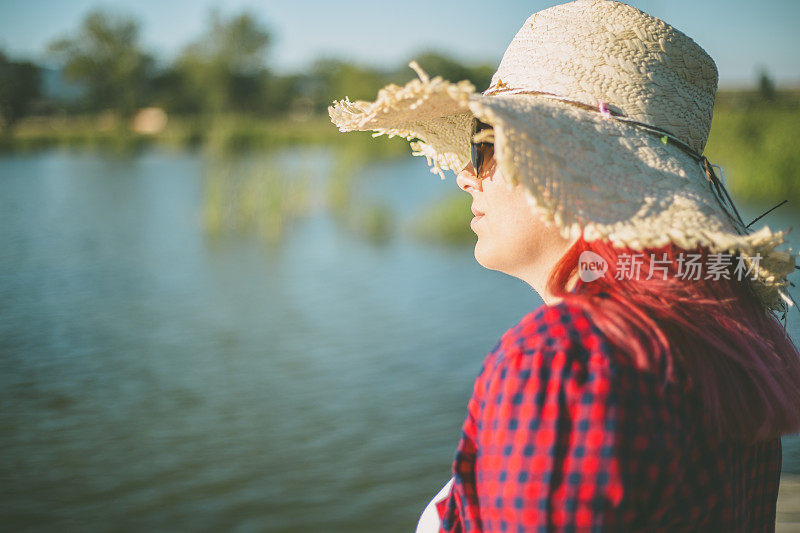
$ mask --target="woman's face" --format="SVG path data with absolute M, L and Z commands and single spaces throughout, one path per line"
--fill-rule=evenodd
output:
M 482 179 L 477 179 L 471 162 L 457 177 L 458 186 L 472 196 L 472 210 L 475 215 L 470 225 L 478 238 L 475 249 L 475 258 L 483 267 L 500 271 L 519 278 L 527 282 L 538 291 L 554 265 L 572 243 L 561 236 L 556 225 L 546 223 L 534 213 L 527 201 L 523 186 L 518 184 L 511 189 L 496 165 L 493 174 Z

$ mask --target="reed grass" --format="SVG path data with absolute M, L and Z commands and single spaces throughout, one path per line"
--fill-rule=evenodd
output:
M 367 172 L 369 163 L 383 158 L 397 151 L 396 145 L 408 150 L 406 143 L 398 144 L 395 139 L 378 143 L 382 148 L 376 153 L 369 144 L 358 142 L 345 146 L 338 150 L 327 184 L 327 206 L 332 216 L 340 226 L 352 233 L 375 243 L 387 242 L 394 234 L 395 217 L 390 207 L 382 202 L 368 202 L 358 196 L 357 191 L 361 181 L 368 178 Z
M 298 219 L 308 214 L 310 205 L 310 176 L 301 172 L 289 175 L 273 164 L 261 162 L 251 163 L 222 159 L 210 163 L 205 180 L 203 211 L 203 224 L 210 238 L 232 233 L 251 233 L 257 235 L 262 241 L 271 246 L 278 245 L 283 241 L 292 224 Z

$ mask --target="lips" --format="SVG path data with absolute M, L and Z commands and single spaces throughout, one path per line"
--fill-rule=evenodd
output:
M 479 210 L 474 206 L 472 205 L 471 210 L 474 216 L 470 222 L 470 226 L 473 230 L 477 232 L 476 228 L 480 220 L 484 217 L 484 213 Z

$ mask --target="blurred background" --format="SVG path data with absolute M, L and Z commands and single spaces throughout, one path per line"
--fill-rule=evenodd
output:
M 480 267 L 474 260 L 469 196 L 458 190 L 452 173 L 442 182 L 401 140 L 338 133 L 325 111 L 334 98 L 373 99 L 379 87 L 415 78 L 407 62 L 415 58 L 428 73 L 486 88 L 506 46 L 529 15 L 559 2 L 507 2 L 488 10 L 485 2 L 432 0 L 422 5 L 365 2 L 164 2 L 0 1 L 0 517 L 7 530 L 60 530 L 411 531 L 422 509 L 448 479 L 471 387 L 483 358 L 504 331 L 542 303 L 526 284 Z M 800 117 L 800 3 L 778 0 L 758 2 L 631 1 L 689 34 L 717 60 L 721 85 L 707 155 L 725 168 L 725 178 L 746 223 L 780 201 L 789 202 L 754 225 L 788 229 L 800 223 L 800 148 L 796 131 Z M 800 519 L 800 440 L 785 437 L 778 530 L 790 531 Z M 790 333 L 800 339 L 800 312 L 788 314 Z M 800 234 L 787 237 L 793 250 L 800 250 Z

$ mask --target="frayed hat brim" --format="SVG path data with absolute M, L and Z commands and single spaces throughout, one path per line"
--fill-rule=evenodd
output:
M 794 253 L 777 249 L 785 240 L 785 231 L 771 231 L 767 226 L 750 234 L 720 206 L 699 163 L 677 146 L 635 126 L 555 100 L 527 94 L 489 95 L 478 93 L 469 81 L 452 83 L 438 77 L 431 79 L 417 67 L 418 78 L 402 86 L 390 85 L 380 90 L 375 102 L 341 100 L 329 108 L 330 119 L 343 131 L 373 131 L 377 135 L 401 136 L 411 142 L 412 154 L 426 157 L 432 171 L 444 178 L 444 171 L 460 172 L 469 162 L 471 120 L 475 117 L 493 125 L 497 167 L 511 186 L 523 185 L 532 209 L 546 221 L 556 224 L 565 238 L 575 239 L 582 233 L 586 240 L 604 239 L 617 246 L 638 250 L 661 247 L 671 242 L 689 251 L 703 245 L 712 253 L 737 252 L 746 257 L 761 257 L 756 263 L 747 258 L 746 262 L 756 270 L 755 291 L 767 309 L 786 311 L 786 302 L 781 295 L 795 266 Z

